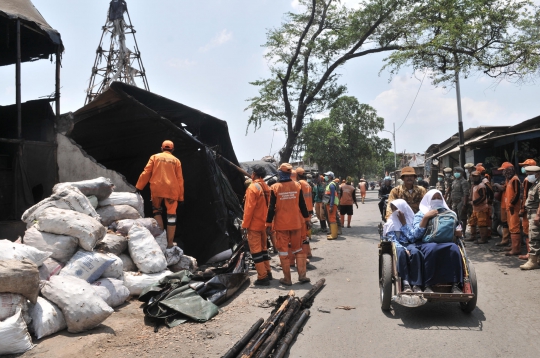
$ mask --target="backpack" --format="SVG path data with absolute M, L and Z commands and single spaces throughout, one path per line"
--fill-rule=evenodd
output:
M 439 209 L 439 214 L 435 217 L 430 220 L 427 226 L 426 231 L 422 239 L 423 242 L 428 243 L 432 242 L 437 243 L 444 243 L 453 242 L 454 238 L 454 234 L 458 223 L 458 219 L 456 214 L 452 210 Z

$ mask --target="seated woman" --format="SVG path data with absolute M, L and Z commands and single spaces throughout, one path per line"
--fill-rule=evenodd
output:
M 414 218 L 414 213 L 405 200 L 401 199 L 396 199 L 390 205 L 392 213 L 384 226 L 383 235 L 389 238 L 389 240 L 395 243 L 397 258 L 398 272 L 403 281 L 402 292 L 422 292 L 421 287 L 423 284 L 423 277 L 422 273 L 424 264 L 422 252 L 413 245 L 414 237 L 405 235 L 405 232 L 409 233 L 413 231 L 412 226 Z
M 422 240 L 426 231 L 427 226 L 430 220 L 438 215 L 438 209 L 443 209 L 450 210 L 443 197 L 440 191 L 433 189 L 426 193 L 421 202 L 418 211 L 415 215 L 412 228 L 406 235 L 413 238 L 416 248 L 422 252 L 424 256 L 424 272 L 425 288 L 424 292 L 433 293 L 431 286 L 437 284 L 444 284 L 448 283 L 452 284 L 451 293 L 462 293 L 459 286 L 462 282 L 463 277 L 461 253 L 457 245 L 453 243 L 424 243 Z M 410 228 L 406 226 L 405 231 Z

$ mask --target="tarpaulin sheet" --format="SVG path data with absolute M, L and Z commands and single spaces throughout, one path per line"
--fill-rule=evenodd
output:
M 276 162 L 269 162 L 261 160 L 257 160 L 255 161 L 245 162 L 241 162 L 240 164 L 242 168 L 250 174 L 251 174 L 254 166 L 258 165 L 262 167 L 266 170 L 266 175 L 272 175 L 277 174 Z

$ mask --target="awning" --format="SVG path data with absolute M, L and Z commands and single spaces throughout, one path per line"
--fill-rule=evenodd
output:
M 426 161 L 433 158 L 437 158 L 443 155 L 451 154 L 452 153 L 459 152 L 460 148 L 459 143 L 456 143 L 452 145 L 439 152 L 434 154 L 427 158 L 426 157 Z M 487 133 L 474 138 L 464 142 L 464 146 L 467 146 L 490 135 L 495 132 L 491 131 Z
M 475 140 L 471 141 L 471 144 L 479 144 L 483 145 L 486 144 L 505 138 L 522 135 L 525 134 L 537 132 L 540 134 L 540 128 L 535 128 L 537 129 L 534 129 L 523 131 L 512 133 L 502 135 L 483 139 L 482 137 L 476 138 Z

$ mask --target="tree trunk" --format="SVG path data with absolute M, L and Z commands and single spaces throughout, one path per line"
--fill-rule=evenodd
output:
M 288 134 L 286 144 L 282 151 L 280 153 L 280 163 L 287 163 L 289 162 L 295 145 L 299 134 L 293 131 L 289 131 Z

